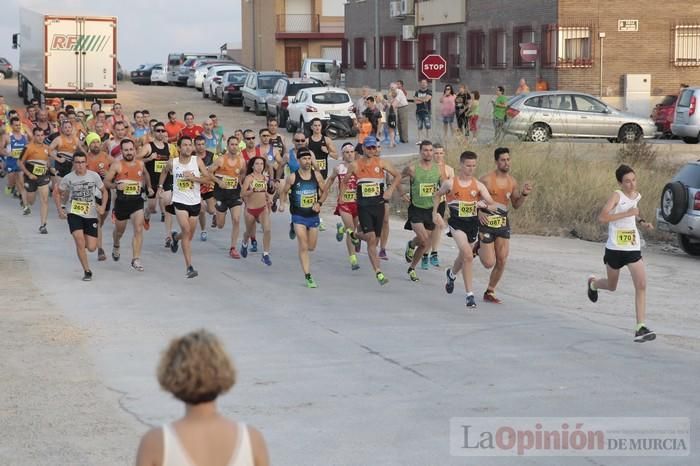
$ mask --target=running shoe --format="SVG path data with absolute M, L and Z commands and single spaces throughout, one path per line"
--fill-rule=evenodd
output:
M 361 240 L 356 236 L 355 232 L 350 230 L 349 237 L 350 235 L 351 242 L 355 247 L 355 251 L 359 253 L 361 248 Z
M 456 277 L 452 276 L 451 268 L 447 268 L 446 271 L 446 278 L 447 280 L 445 286 L 445 291 L 449 294 L 451 294 L 454 290 L 454 286 Z
M 27 205 L 23 207 L 23 215 L 26 216 L 31 214 L 31 209 L 29 205 Z
M 421 269 L 424 270 L 428 270 L 429 268 L 429 260 L 427 255 L 423 255 L 421 259 Z
M 241 257 L 235 247 L 231 247 L 229 251 L 229 254 L 231 258 L 236 259 L 240 259 Z
M 340 242 L 342 241 L 345 233 L 345 229 L 342 223 L 337 223 L 336 226 L 336 230 L 337 230 L 336 235 L 336 239 L 339 243 Z
M 164 247 L 166 248 L 170 248 L 172 243 L 172 241 L 171 237 L 167 237 L 165 241 Z
M 638 330 L 636 331 L 634 339 L 635 342 L 642 342 L 655 340 L 656 336 L 655 332 L 649 329 L 645 326 L 643 326 Z
M 206 242 L 207 240 L 208 235 L 207 231 L 202 231 L 200 234 L 200 239 L 202 242 Z
M 406 245 L 404 256 L 405 260 L 407 263 L 411 263 L 414 257 L 415 251 L 415 249 L 413 245 L 411 240 L 409 240 Z
M 134 258 L 131 262 L 131 267 L 137 271 L 142 272 L 144 271 L 144 267 L 143 266 L 138 258 Z
M 289 236 L 290 240 L 294 240 L 296 238 L 296 234 L 295 232 L 293 223 L 290 223 L 290 225 Z
M 120 248 L 118 247 L 113 247 L 112 253 L 111 255 L 114 261 L 119 261 L 120 257 Z
M 412 282 L 417 282 L 420 280 L 416 273 L 415 269 L 409 267 L 407 271 L 407 273 L 409 277 Z
M 105 252 L 103 248 L 98 248 L 98 261 L 104 261 L 106 260 L 106 256 Z
M 48 233 L 46 225 L 44 224 L 39 227 L 39 230 L 40 234 L 46 234 Z
M 380 285 L 382 285 L 382 286 L 388 283 L 388 280 L 382 272 L 377 272 L 376 277 Z
M 488 302 L 496 304 L 501 304 L 503 300 L 501 300 L 495 296 L 495 292 L 492 290 L 488 290 L 484 292 L 483 299 L 486 302 Z
M 440 265 L 438 255 L 437 253 L 434 253 L 430 255 L 430 264 L 435 267 L 439 267 Z
M 10 188 L 9 186 L 5 188 L 4 192 L 6 196 L 11 196 L 12 192 L 12 188 Z
M 475 309 L 477 306 L 474 295 L 473 294 L 471 295 L 466 296 L 466 307 L 469 309 Z
M 174 231 L 173 231 L 170 236 L 171 240 L 170 248 L 172 253 L 177 253 L 179 247 L 178 242 L 179 244 L 179 241 L 176 236 L 178 232 Z
M 245 243 L 241 242 L 240 251 L 240 256 L 244 258 L 246 258 L 248 254 L 248 245 Z
M 356 255 L 352 255 L 350 256 L 349 257 L 350 264 L 351 266 L 351 270 L 358 270 L 360 267 L 358 260 Z
M 278 199 L 274 199 L 271 206 L 271 209 L 273 213 L 277 212 L 278 207 L 277 200 Z
M 82 279 L 82 281 L 92 281 L 92 276 L 93 276 L 92 272 L 88 270 L 89 271 L 84 271 L 84 275 Z
M 595 277 L 591 275 L 588 279 L 587 284 L 587 294 L 590 301 L 595 303 L 598 299 L 598 290 L 595 290 L 591 288 L 592 283 L 595 281 Z
M 258 243 L 256 239 L 255 238 L 251 238 L 251 243 L 250 252 L 254 252 L 253 253 L 258 251 Z
M 145 217 L 144 220 L 144 230 L 147 231 L 150 229 L 150 217 Z
M 324 219 L 321 219 L 319 225 L 319 231 L 322 232 L 326 230 L 326 226 L 323 220 Z
M 305 279 L 307 288 L 317 288 L 317 284 L 316 283 L 311 275 L 308 275 Z
M 187 269 L 185 278 L 186 277 L 188 279 L 197 277 L 198 276 L 198 272 L 192 267 L 194 266 L 189 266 Z
M 388 257 L 385 249 L 381 248 L 378 255 L 379 259 L 384 260 L 388 260 Z
M 269 254 L 263 254 L 261 261 L 266 265 L 269 266 L 273 265 L 270 257 Z

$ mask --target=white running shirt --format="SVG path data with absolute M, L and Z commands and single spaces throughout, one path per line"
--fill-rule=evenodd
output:
M 607 249 L 619 251 L 639 251 L 641 246 L 639 232 L 637 228 L 635 216 L 630 216 L 614 221 L 608 223 L 608 239 L 606 245 Z M 610 212 L 613 214 L 618 214 L 629 210 L 638 206 L 638 203 L 641 198 L 641 194 L 637 193 L 637 196 L 633 199 L 628 198 L 621 190 L 616 190 L 619 196 L 619 201 L 615 208 Z
M 200 183 L 186 180 L 184 176 L 186 172 L 192 173 L 195 177 L 199 177 L 200 173 L 196 156 L 192 156 L 187 164 L 180 164 L 179 157 L 172 159 L 173 175 L 173 179 L 172 202 L 192 206 L 201 204 Z
M 175 430 L 171 425 L 167 424 L 162 426 L 164 446 L 163 459 L 163 466 L 208 466 L 206 465 L 197 465 L 191 460 L 187 452 L 180 443 Z M 243 423 L 237 423 L 238 437 L 238 442 L 233 451 L 232 456 L 227 466 L 254 466 L 253 454 L 247 426 Z

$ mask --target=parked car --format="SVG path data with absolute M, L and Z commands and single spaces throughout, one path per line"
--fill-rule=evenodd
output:
M 194 87 L 196 90 L 201 91 L 204 78 L 208 70 L 211 66 L 229 64 L 233 64 L 232 60 L 222 60 L 202 59 L 195 62 L 192 69 L 190 70 L 187 82 L 187 87 Z
M 330 77 L 329 73 L 333 60 L 331 59 L 314 58 L 304 59 L 300 76 L 307 78 L 312 78 L 320 80 L 324 84 L 330 84 Z M 337 66 L 341 66 L 340 60 Z
M 288 109 L 288 118 L 286 124 L 286 129 L 290 132 L 298 130 L 308 132 L 308 127 L 311 120 L 315 118 L 320 118 L 325 127 L 330 118 L 331 113 L 340 117 L 346 117 L 355 118 L 354 107 L 353 103 L 349 94 L 345 89 L 329 87 L 313 87 L 311 88 L 302 89 L 294 96 L 294 102 L 289 104 Z
M 225 73 L 222 79 L 222 82 L 217 85 L 215 91 L 215 100 L 226 106 L 236 103 L 240 105 L 242 102 L 242 88 L 249 72 L 234 71 Z
M 151 85 L 151 76 L 153 68 L 161 65 L 153 64 L 142 64 L 135 70 L 130 73 L 131 80 L 134 84 L 143 85 Z
M 222 82 L 223 75 L 228 72 L 232 72 L 236 71 L 241 72 L 248 72 L 249 70 L 241 65 L 230 65 L 216 65 L 209 68 L 202 84 L 202 98 L 214 98 L 214 86 Z
M 611 141 L 626 142 L 638 141 L 643 138 L 653 138 L 656 133 L 656 126 L 651 119 L 618 110 L 590 95 L 582 93 L 565 91 L 541 91 L 516 96 L 509 101 L 504 131 L 530 141 L 543 142 L 555 137 L 594 138 L 605 138 Z
M 8 79 L 12 77 L 13 75 L 13 69 L 12 65 L 8 60 L 4 58 L 0 58 L 0 80 L 4 79 Z
M 256 115 L 261 115 L 266 113 L 266 99 L 268 95 L 272 90 L 279 79 L 285 77 L 284 73 L 276 72 L 250 72 L 244 84 L 242 91 L 242 95 L 243 99 L 242 104 L 244 113 L 252 109 Z
M 700 161 L 686 163 L 663 189 L 661 196 L 660 208 L 656 211 L 657 229 L 677 234 L 681 248 L 688 254 L 695 256 L 700 256 Z
M 675 109 L 676 103 L 678 96 L 674 95 L 666 95 L 662 101 L 655 106 L 651 113 L 650 117 L 655 123 L 658 131 L 665 137 L 672 137 L 671 125 L 674 119 Z
M 153 67 L 151 74 L 151 84 L 159 85 L 168 84 L 166 66 L 162 64 L 160 64 Z
M 672 134 L 682 138 L 685 143 L 692 144 L 697 144 L 700 140 L 700 114 L 698 114 L 697 102 L 700 96 L 700 87 L 690 88 L 690 87 L 682 90 L 677 101 L 674 120 L 671 126 Z
M 323 83 L 319 80 L 315 79 L 305 79 L 282 77 L 276 83 L 271 93 L 266 96 L 266 109 L 268 117 L 276 117 L 279 127 L 285 127 L 288 115 L 287 108 L 290 102 L 300 89 L 315 87 L 322 87 Z

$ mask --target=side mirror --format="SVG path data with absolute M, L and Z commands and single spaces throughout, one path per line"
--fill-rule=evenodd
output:
M 19 33 L 16 33 L 12 35 L 12 49 L 17 49 L 19 46 Z

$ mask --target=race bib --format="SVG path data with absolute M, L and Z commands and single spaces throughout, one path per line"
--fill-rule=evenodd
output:
M 36 176 L 42 176 L 46 173 L 47 169 L 47 167 L 43 165 L 37 164 L 33 164 L 32 169 L 32 174 Z
M 167 161 L 156 160 L 154 164 L 154 169 L 155 173 L 163 173 L 161 172 L 165 169 L 167 162 Z
M 379 196 L 380 192 L 380 187 L 379 183 L 362 183 L 362 197 L 375 197 Z
M 435 183 L 421 183 L 419 186 L 419 193 L 420 197 L 432 197 L 435 191 L 436 186 Z
M 252 189 L 254 192 L 258 192 L 265 191 L 267 187 L 267 184 L 263 181 L 258 180 L 254 180 L 252 184 Z
M 223 179 L 225 183 L 226 187 L 226 189 L 236 189 L 238 186 L 238 178 L 225 176 Z
M 636 230 L 615 230 L 615 245 L 622 247 L 629 247 L 637 245 L 637 242 L 636 235 L 637 237 Z
M 300 203 L 300 207 L 303 208 L 311 208 L 314 204 L 315 203 L 317 198 L 316 194 L 302 194 L 301 196 Z
M 71 206 L 70 213 L 81 216 L 85 216 L 88 214 L 90 207 L 90 203 L 86 201 L 71 200 Z
M 17 149 L 12 149 L 11 152 L 11 157 L 18 159 L 21 156 L 22 150 L 21 148 Z
M 192 181 L 183 179 L 178 179 L 177 182 L 177 187 L 179 191 L 183 191 L 192 190 L 194 185 Z
M 343 201 L 347 203 L 351 202 L 355 202 L 357 198 L 357 194 L 355 190 L 345 190 L 343 194 L 343 198 L 342 196 Z
M 503 216 L 499 215 L 492 215 L 487 217 L 487 226 L 490 228 L 496 229 L 501 228 L 506 226 L 507 222 L 507 218 Z
M 458 215 L 460 218 L 469 217 L 473 217 L 477 215 L 477 207 L 476 202 L 468 202 L 460 201 L 458 205 Z
M 327 166 L 327 160 L 325 159 L 318 159 L 317 162 L 319 170 L 326 170 Z
M 126 195 L 138 195 L 140 192 L 141 185 L 134 183 L 129 183 L 124 185 L 123 189 L 123 193 Z

